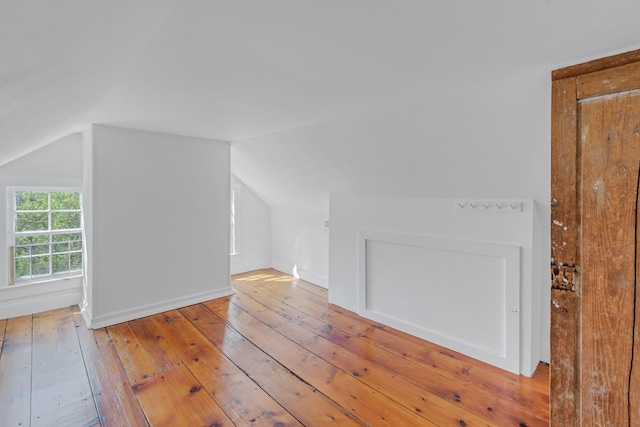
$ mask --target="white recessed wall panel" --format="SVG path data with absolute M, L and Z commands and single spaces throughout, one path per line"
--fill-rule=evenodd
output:
M 541 235 L 536 232 L 534 202 L 529 199 L 496 199 L 486 200 L 368 197 L 345 194 L 333 194 L 330 201 L 329 258 L 329 298 L 330 302 L 441 345 L 514 372 L 531 376 L 541 359 L 540 324 L 541 302 L 539 285 L 534 279 L 534 258 L 540 249 Z M 490 207 L 479 209 L 459 209 L 459 203 L 483 203 Z M 517 205 L 518 209 L 497 209 L 511 204 Z
M 519 283 L 520 265 L 519 248 L 515 246 L 370 231 L 360 231 L 360 251 L 359 310 L 361 314 L 441 345 L 514 372 L 519 371 L 519 287 L 508 284 Z

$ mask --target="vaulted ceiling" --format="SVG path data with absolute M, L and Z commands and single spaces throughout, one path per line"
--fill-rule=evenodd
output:
M 552 69 L 616 50 L 626 50 L 640 46 L 640 3 L 636 0 L 470 0 L 448 1 L 418 0 L 60 0 L 0 0 L 0 165 L 92 122 L 232 141 L 291 129 L 356 113 L 470 81 L 480 82 L 506 70 L 545 66 Z

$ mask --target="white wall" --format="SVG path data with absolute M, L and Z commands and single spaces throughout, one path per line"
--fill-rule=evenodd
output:
M 80 134 L 72 134 L 4 165 L 0 166 L 0 223 L 4 224 L 4 232 L 0 232 L 0 260 L 8 260 L 8 251 L 7 232 L 11 226 L 10 219 L 7 215 L 8 203 L 7 188 L 16 186 L 33 187 L 71 187 L 80 188 L 82 184 L 82 140 Z M 81 279 L 72 279 L 55 280 L 38 284 L 9 286 L 8 261 L 0 263 L 0 318 L 14 317 L 63 307 L 79 303 L 81 296 Z
M 272 211 L 271 221 L 272 231 L 272 266 L 276 269 L 303 279 L 320 286 L 328 287 L 329 245 L 329 232 L 324 223 L 329 219 L 329 212 L 290 208 L 274 207 Z
M 87 285 L 90 290 L 83 313 L 89 325 L 95 328 L 230 294 L 229 275 L 229 145 L 225 142 L 96 125 L 86 139 L 85 176 L 90 178 L 85 180 L 85 214 L 87 218 L 87 247 L 90 252 L 87 267 Z
M 271 267 L 271 214 L 270 207 L 264 202 L 248 187 L 232 176 L 232 187 L 236 192 L 236 249 L 237 253 L 231 256 L 231 275 Z
M 426 198 L 500 198 L 532 199 L 537 207 L 534 220 L 541 239 L 540 252 L 536 257 L 532 276 L 541 290 L 541 358 L 548 361 L 549 321 L 549 279 L 550 95 L 550 68 L 530 67 L 526 69 L 505 69 L 489 78 L 480 79 L 472 73 L 452 85 L 435 85 L 430 82 L 423 87 L 416 87 L 414 98 L 356 115 L 272 135 L 232 142 L 232 171 L 259 194 L 272 208 L 274 266 L 283 269 L 294 263 L 293 242 L 314 227 L 312 235 L 320 234 L 319 216 L 329 210 L 329 195 L 339 193 L 372 196 Z M 306 268 L 319 277 L 327 277 L 331 267 L 321 256 L 317 261 L 311 260 Z M 307 252 L 328 253 L 327 241 L 319 238 L 308 242 Z

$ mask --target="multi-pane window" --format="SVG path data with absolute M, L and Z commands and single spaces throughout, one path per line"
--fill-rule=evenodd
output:
M 230 211 L 230 254 L 233 255 L 237 254 L 236 235 L 236 191 L 233 187 L 231 190 Z
M 238 182 L 232 182 L 230 190 L 230 255 L 238 255 L 242 249 L 241 246 L 241 231 L 242 206 L 241 202 L 242 192 L 242 185 Z
M 10 240 L 13 244 L 11 251 L 13 260 L 12 283 L 14 283 L 80 274 L 83 268 L 82 241 L 82 196 L 80 192 L 68 191 L 24 190 L 13 190 L 13 226 Z

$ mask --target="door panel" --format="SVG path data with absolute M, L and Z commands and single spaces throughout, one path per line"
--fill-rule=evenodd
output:
M 637 194 L 640 169 L 640 93 L 627 93 L 581 101 L 579 105 L 579 133 L 582 143 L 581 181 L 582 217 L 582 270 L 581 317 L 582 339 L 579 345 L 581 382 L 582 424 L 604 425 L 628 425 L 629 405 L 629 388 L 634 344 L 637 226 Z
M 552 243 L 551 362 L 550 418 L 552 426 L 640 426 L 640 303 L 637 280 L 640 270 L 639 244 L 640 240 L 638 199 L 640 176 L 640 50 L 553 71 L 552 76 L 552 116 L 551 239 Z

